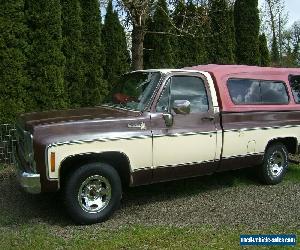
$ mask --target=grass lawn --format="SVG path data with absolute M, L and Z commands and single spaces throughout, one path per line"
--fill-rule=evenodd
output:
M 50 220 L 29 220 L 20 216 L 22 208 L 20 205 L 22 202 L 7 213 L 0 213 L 0 249 L 221 249 L 243 249 L 239 245 L 239 238 L 240 234 L 296 234 L 300 237 L 300 227 L 288 229 L 277 224 L 262 229 L 245 227 L 243 225 L 231 227 L 227 225 L 219 226 L 206 225 L 204 224 L 179 226 L 169 225 L 146 225 L 138 223 L 118 226 L 112 229 L 103 227 L 99 224 L 88 226 L 76 226 L 71 223 L 65 221 L 64 217 L 55 217 L 56 221 Z M 181 196 L 192 196 L 200 192 L 198 190 L 206 190 L 213 185 L 217 185 L 224 184 L 226 187 L 249 186 L 259 185 L 256 180 L 251 171 L 245 171 L 240 170 L 231 172 L 204 177 L 201 177 L 201 184 L 191 181 L 188 191 L 183 191 L 185 182 L 177 182 L 178 185 L 171 186 L 174 192 Z M 294 184 L 300 182 L 300 167 L 294 164 L 291 164 L 284 182 Z M 155 196 L 161 192 L 161 185 L 147 188 L 131 190 L 131 196 L 138 196 L 145 193 Z M 297 249 L 289 247 L 284 248 L 280 247 L 273 247 L 269 248 L 263 247 L 245 247 L 244 249 Z M 46 213 L 56 213 L 57 206 L 53 205 Z M 26 202 L 31 199 L 29 195 L 24 194 Z M 32 213 L 41 213 L 32 206 Z M 0 164 L 0 173 L 6 171 Z M 5 205 L 0 203 L 0 208 Z M 300 246 L 298 238 L 298 248 Z
M 300 166 L 295 164 L 290 164 L 289 167 L 287 174 L 285 177 L 285 181 L 289 181 L 293 182 L 300 183 Z
M 0 229 L 1 236 L 0 241 L 0 245 L 1 249 L 226 249 L 242 249 L 239 245 L 239 235 L 242 233 L 249 233 L 241 228 L 214 228 L 206 226 L 192 227 L 175 227 L 149 226 L 149 227 L 138 225 L 122 228 L 117 230 L 99 229 L 96 231 L 93 226 L 75 226 L 66 230 L 49 225 L 26 225 L 26 226 L 8 229 Z M 265 233 L 269 234 L 274 233 L 295 233 L 300 236 L 300 230 L 296 231 L 289 231 L 278 228 L 271 228 L 267 230 L 256 230 L 250 232 L 255 234 Z M 270 249 L 292 249 L 289 247 L 271 247 Z M 251 249 L 267 249 L 260 247 L 251 247 Z

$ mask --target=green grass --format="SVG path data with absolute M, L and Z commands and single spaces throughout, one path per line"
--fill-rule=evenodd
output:
M 292 164 L 290 164 L 289 167 L 288 171 L 285 177 L 285 180 L 288 181 L 299 183 L 300 181 L 300 165 Z
M 300 234 L 300 230 L 291 232 L 277 228 L 273 228 L 267 231 L 257 230 L 251 232 L 247 231 L 243 231 L 243 229 L 219 228 L 218 229 L 206 226 L 196 227 L 171 227 L 153 226 L 149 227 L 138 225 L 123 228 L 116 230 L 101 229 L 95 230 L 94 226 L 78 227 L 68 228 L 50 227 L 46 225 L 29 225 L 16 229 L 11 229 L 7 230 L 0 229 L 0 245 L 1 249 L 92 249 L 242 249 L 239 245 L 239 237 L 241 233 L 253 233 L 257 234 L 268 233 L 295 233 Z M 290 249 L 292 248 L 273 247 L 268 249 Z M 251 247 L 251 249 L 267 249 L 261 247 Z

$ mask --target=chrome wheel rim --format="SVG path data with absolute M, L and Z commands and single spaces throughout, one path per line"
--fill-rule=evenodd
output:
M 285 163 L 285 157 L 283 152 L 279 151 L 274 151 L 268 161 L 269 169 L 271 176 L 276 178 L 276 177 L 280 176 L 283 171 Z
M 98 212 L 103 210 L 107 206 L 111 199 L 111 186 L 107 178 L 104 177 L 99 175 L 95 175 L 88 177 L 81 185 L 79 189 L 78 196 L 78 200 L 80 205 L 83 210 L 89 213 L 98 213 Z

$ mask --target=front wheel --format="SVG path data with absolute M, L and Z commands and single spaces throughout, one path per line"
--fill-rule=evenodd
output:
M 90 224 L 105 221 L 115 210 L 119 206 L 122 192 L 120 178 L 116 170 L 110 165 L 102 163 L 92 163 L 84 165 L 79 168 L 68 177 L 64 189 L 64 200 L 68 211 L 72 219 L 79 224 Z
M 285 146 L 281 143 L 277 143 L 268 147 L 266 151 L 264 156 L 264 160 L 262 166 L 259 167 L 259 171 L 260 179 L 266 184 L 272 185 L 280 183 L 283 179 L 288 167 L 288 152 Z

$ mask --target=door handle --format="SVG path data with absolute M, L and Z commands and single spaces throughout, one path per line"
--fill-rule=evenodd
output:
M 200 120 L 207 121 L 208 120 L 209 121 L 213 121 L 214 120 L 214 116 L 206 116 L 208 117 L 204 117 Z

